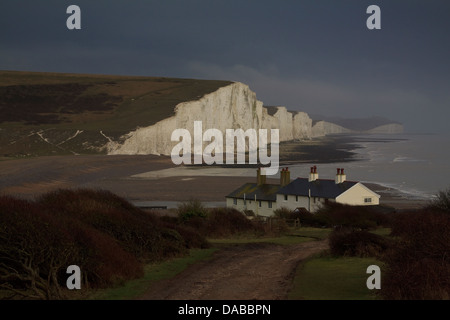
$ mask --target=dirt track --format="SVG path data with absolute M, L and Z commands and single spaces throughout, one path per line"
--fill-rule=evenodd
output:
M 140 299 L 145 300 L 250 300 L 277 300 L 286 299 L 296 268 L 301 261 L 313 254 L 328 248 L 328 240 L 322 240 L 287 246 L 271 244 L 247 244 L 227 247 L 216 252 L 210 260 L 193 265 L 172 279 L 162 281 L 151 287 Z

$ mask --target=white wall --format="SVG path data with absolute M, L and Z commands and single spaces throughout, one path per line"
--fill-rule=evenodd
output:
M 336 198 L 336 202 L 344 204 L 353 205 L 379 205 L 380 196 L 366 187 L 362 183 L 358 183 Z M 365 202 L 365 198 L 370 198 L 372 202 Z
M 251 210 L 255 213 L 255 216 L 269 217 L 274 215 L 274 211 L 277 209 L 277 205 L 275 201 L 272 202 L 272 208 L 269 207 L 269 201 L 261 201 L 261 206 L 259 206 L 259 201 L 251 200 L 246 199 L 245 204 L 243 199 L 236 199 L 236 205 L 233 198 L 226 198 L 226 204 L 227 208 L 233 208 L 240 211 Z
M 287 200 L 285 199 L 285 195 L 277 194 L 277 207 L 280 208 L 284 207 L 293 210 L 297 208 L 304 208 L 313 212 L 317 211 L 325 201 L 325 198 L 311 197 L 311 200 L 307 197 L 291 195 L 287 195 Z
M 261 208 L 258 201 L 246 199 L 245 204 L 243 199 L 236 199 L 236 205 L 233 198 L 226 198 L 227 207 L 236 209 L 240 211 L 251 210 L 258 216 L 268 217 L 273 216 L 276 209 L 284 207 L 293 210 L 297 208 L 305 208 L 314 214 L 325 202 L 325 198 L 311 197 L 311 200 L 307 197 L 291 195 L 287 195 L 287 200 L 285 199 L 285 195 L 277 194 L 276 202 L 272 202 L 272 208 L 269 208 L 269 204 L 268 201 L 261 201 Z M 362 184 L 358 183 L 336 198 L 335 202 L 351 205 L 378 205 L 380 196 Z M 364 202 L 365 198 L 370 198 L 372 202 Z M 329 199 L 329 201 L 334 201 L 333 199 Z

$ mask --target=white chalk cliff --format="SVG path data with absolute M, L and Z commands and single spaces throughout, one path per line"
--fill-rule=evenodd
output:
M 108 154 L 147 154 L 170 155 L 173 148 L 178 142 L 171 141 L 172 132 L 177 129 L 187 129 L 190 133 L 193 141 L 194 133 L 194 121 L 202 121 L 202 128 L 203 132 L 208 129 L 219 129 L 224 135 L 227 129 L 236 129 L 240 128 L 244 130 L 251 129 L 279 129 L 280 142 L 284 141 L 309 139 L 330 134 L 345 133 L 350 133 L 350 130 L 328 122 L 320 121 L 313 126 L 313 122 L 306 112 L 292 112 L 281 106 L 269 113 L 261 101 L 257 100 L 256 95 L 248 86 L 242 83 L 236 82 L 205 95 L 197 100 L 180 103 L 175 108 L 175 115 L 150 126 L 139 128 L 122 137 L 121 141 L 109 141 L 106 146 Z
M 400 134 L 404 132 L 404 128 L 402 124 L 394 123 L 390 123 L 392 124 L 387 124 L 376 127 L 367 131 L 367 133 L 372 134 Z
M 244 130 L 251 129 L 279 129 L 280 142 L 297 139 L 307 139 L 311 138 L 312 121 L 305 112 L 290 112 L 284 107 L 278 107 L 275 115 L 270 115 L 262 102 L 257 100 L 256 95 L 248 86 L 242 83 L 236 82 L 204 96 L 198 100 L 180 103 L 175 108 L 175 115 L 150 126 L 141 128 L 131 132 L 122 138 L 123 142 L 110 141 L 107 145 L 108 154 L 157 154 L 170 155 L 172 149 L 178 142 L 171 142 L 172 132 L 176 129 L 187 129 L 194 138 L 194 121 L 202 121 L 203 132 L 208 129 L 220 129 L 225 135 L 226 129 L 236 129 L 240 128 Z
M 346 128 L 336 124 L 330 122 L 324 121 L 317 121 L 313 126 L 311 132 L 312 130 L 312 135 L 313 137 L 317 137 L 326 135 L 337 134 L 352 133 L 352 131 Z

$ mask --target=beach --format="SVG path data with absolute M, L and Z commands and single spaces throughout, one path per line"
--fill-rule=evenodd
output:
M 174 165 L 169 157 L 152 155 L 81 155 L 77 156 L 60 156 L 0 161 L 0 194 L 15 196 L 28 199 L 33 199 L 44 193 L 63 188 L 87 188 L 108 190 L 138 205 L 161 205 L 165 204 L 169 207 L 194 198 L 206 203 L 224 207 L 226 196 L 244 183 L 256 181 L 256 166 L 194 166 Z M 299 142 L 291 142 L 280 146 L 280 167 L 295 166 L 307 174 L 310 163 L 326 164 L 358 162 L 355 152 L 355 138 L 351 136 L 336 136 Z M 398 190 L 379 184 L 369 182 L 365 184 L 381 196 L 380 204 L 401 209 L 416 208 L 425 204 L 427 199 L 413 197 Z M 267 176 L 267 183 L 279 184 L 279 175 Z M 297 178 L 291 175 L 291 179 Z

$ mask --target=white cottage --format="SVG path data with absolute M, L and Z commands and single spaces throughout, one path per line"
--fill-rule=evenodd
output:
M 304 208 L 311 212 L 315 212 L 327 201 L 332 201 L 343 204 L 360 206 L 373 205 L 379 205 L 380 196 L 361 183 L 354 181 L 347 181 L 344 169 L 338 168 L 335 180 L 323 179 L 319 179 L 316 166 L 312 167 L 308 178 L 298 178 L 293 181 L 284 187 L 279 189 L 277 193 L 277 197 L 276 201 L 279 208 L 284 207 L 293 210 L 300 208 Z
M 338 168 L 335 180 L 320 179 L 317 170 L 317 166 L 312 167 L 308 178 L 298 178 L 292 181 L 290 179 L 290 173 L 287 167 L 281 170 L 280 177 L 280 184 L 266 184 L 266 177 L 262 175 L 260 170 L 257 171 L 257 182 L 245 184 L 230 194 L 226 198 L 227 206 L 242 211 L 251 210 L 258 216 L 262 216 L 266 217 L 273 216 L 276 209 L 284 207 L 293 210 L 300 208 L 304 208 L 310 212 L 315 212 L 327 201 L 332 201 L 343 204 L 354 205 L 378 205 L 380 196 L 359 182 L 351 181 L 347 181 L 344 173 L 344 169 Z
M 289 171 L 286 169 L 282 169 L 280 177 L 280 184 L 266 184 L 266 176 L 262 174 L 260 168 L 257 171 L 257 179 L 256 183 L 247 183 L 242 186 L 228 195 L 226 197 L 226 206 L 241 211 L 252 211 L 256 216 L 269 217 L 274 215 L 274 212 L 277 208 L 277 194 L 280 188 L 287 186 L 290 181 Z

